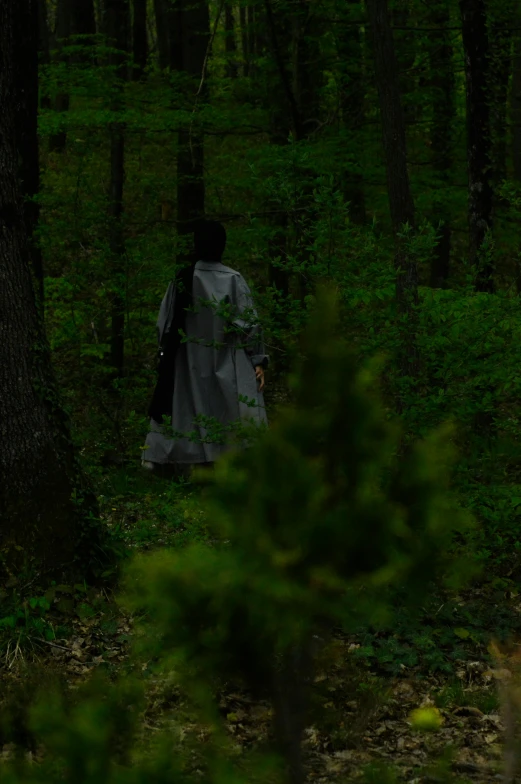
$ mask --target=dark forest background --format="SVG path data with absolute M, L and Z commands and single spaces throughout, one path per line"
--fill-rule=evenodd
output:
M 0 459 L 2 649 L 11 668 L 14 651 L 50 645 L 67 650 L 72 626 L 55 608 L 83 623 L 104 613 L 120 623 L 120 608 L 89 585 L 117 579 L 132 550 L 173 550 L 172 560 L 130 569 L 169 645 L 179 646 L 187 673 L 195 660 L 222 679 L 239 672 L 249 690 L 272 679 L 275 731 L 293 782 L 305 781 L 300 718 L 283 726 L 309 680 L 310 639 L 343 641 L 359 672 L 341 699 L 371 693 L 363 733 L 391 677 L 446 678 L 444 695 L 426 718 L 435 725 L 447 705 L 470 708 L 452 681 L 466 662 L 501 657 L 489 640 L 517 639 L 521 496 L 521 7 L 512 0 L 252 0 L 6 0 L 0 12 L 0 315 L 0 414 L 3 454 Z M 224 262 L 242 273 L 252 288 L 270 358 L 265 399 L 273 432 L 250 458 L 225 460 L 210 503 L 197 483 L 140 474 L 141 451 L 148 426 L 146 414 L 156 377 L 156 315 L 168 282 L 191 259 L 193 221 L 202 216 L 222 221 L 229 237 Z M 341 708 L 327 726 L 329 751 L 361 747 L 338 728 Z M 487 682 L 470 707 L 487 716 L 498 706 Z M 274 590 L 251 586 L 243 564 L 255 563 Z M 339 610 L 333 573 L 359 609 Z M 359 499 L 372 497 L 373 477 L 382 473 L 385 503 L 375 490 L 371 515 Z M 393 782 L 393 772 L 366 771 L 366 782 Z M 212 560 L 223 541 L 237 548 L 220 565 Z M 215 637 L 203 644 L 198 632 L 216 620 Z M 78 779 L 74 781 L 117 782 L 110 772 Z M 338 533 L 350 513 L 358 534 Z M 67 745 L 72 760 L 76 743 L 91 750 L 81 733 Z M 306 552 L 306 580 L 293 564 Z M 158 608 L 166 596 L 176 609 L 164 616 Z M 272 656 L 282 656 L 281 669 L 264 668 Z M 466 593 L 455 579 L 475 575 Z M 107 734 L 122 728 L 105 715 Z M 217 638 L 234 653 L 217 655 Z M 211 779 L 232 781 L 230 768 Z M 307 632 L 292 625 L 300 612 Z M 213 583 L 219 601 L 203 592 Z M 118 695 L 109 708 L 118 717 Z M 144 610 L 134 596 L 133 612 Z

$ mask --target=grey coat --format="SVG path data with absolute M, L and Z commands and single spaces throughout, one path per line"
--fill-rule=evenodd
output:
M 262 341 L 262 334 L 253 308 L 250 290 L 241 274 L 220 263 L 199 262 L 194 266 L 193 293 L 194 308 L 186 313 L 186 342 L 182 342 L 175 359 L 175 385 L 172 404 L 172 428 L 177 437 L 151 419 L 143 459 L 155 463 L 184 463 L 193 464 L 214 461 L 228 448 L 230 444 L 197 442 L 208 437 L 208 432 L 200 422 L 194 423 L 195 417 L 212 417 L 224 426 L 239 420 L 249 420 L 258 425 L 267 422 L 263 397 L 259 392 L 254 369 L 256 365 L 267 366 L 268 360 Z M 157 322 L 159 344 L 171 326 L 176 300 L 176 289 L 173 281 L 168 288 L 161 305 Z M 241 401 L 240 396 L 246 397 L 253 406 Z M 181 433 L 195 435 L 181 437 Z

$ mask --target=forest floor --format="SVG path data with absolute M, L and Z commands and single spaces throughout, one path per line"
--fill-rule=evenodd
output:
M 368 778 L 367 768 L 382 762 L 394 766 L 397 782 L 489 782 L 502 779 L 504 735 L 497 685 L 485 640 L 492 639 L 498 622 L 510 629 L 512 640 L 521 626 L 521 597 L 498 589 L 496 584 L 475 586 L 455 597 L 442 597 L 442 606 L 450 606 L 450 625 L 440 621 L 438 629 L 428 617 L 419 631 L 395 629 L 373 634 L 368 644 L 367 634 L 345 634 L 338 630 L 318 654 L 311 694 L 310 718 L 304 743 L 309 779 L 316 782 L 356 780 L 366 770 L 364 781 L 384 782 L 375 768 L 374 778 Z M 36 614 L 17 639 L 11 636 L 4 646 L 0 666 L 3 697 L 31 670 L 41 678 L 64 678 L 72 689 L 100 670 L 112 677 L 138 669 L 146 684 L 147 703 L 143 720 L 148 731 L 160 731 L 168 722 L 182 727 L 181 737 L 204 742 L 208 730 L 199 723 L 176 684 L 135 661 L 130 652 L 134 621 L 121 607 L 115 594 L 81 585 L 55 586 L 45 594 L 50 607 L 38 613 L 38 596 L 27 604 L 34 605 Z M 208 539 L 197 491 L 188 483 L 165 482 L 153 476 L 130 475 L 121 471 L 106 478 L 106 492 L 100 496 L 103 518 L 131 550 L 142 551 Z M 220 711 L 236 755 L 255 748 L 269 737 L 272 716 L 269 703 L 254 699 L 236 685 L 226 684 L 218 695 Z M 437 707 L 442 721 L 440 729 L 429 733 L 415 730 L 410 719 L 411 710 L 426 706 Z M 10 755 L 9 747 L 3 747 L 2 756 Z

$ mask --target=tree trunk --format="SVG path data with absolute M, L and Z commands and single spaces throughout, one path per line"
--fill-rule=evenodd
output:
M 504 202 L 498 191 L 507 175 L 506 167 L 507 149 L 507 108 L 508 86 L 511 71 L 513 35 L 512 28 L 512 20 L 516 18 L 515 6 L 508 0 L 498 7 L 494 4 L 489 5 L 489 34 L 490 48 L 488 64 L 488 82 L 492 146 L 491 155 L 493 165 L 492 178 L 492 184 L 494 192 L 493 203 L 493 213 Z
M 71 0 L 57 0 L 56 11 L 55 43 L 57 52 L 56 56 L 58 60 L 63 60 L 67 61 L 68 57 L 62 55 L 61 50 L 68 44 L 72 31 L 72 13 Z M 51 152 L 63 152 L 66 146 L 67 135 L 66 131 L 62 130 L 50 137 L 49 147 Z M 69 94 L 64 90 L 56 95 L 55 107 L 55 111 L 61 114 L 67 112 L 69 108 L 70 102 Z
M 235 78 L 238 76 L 237 55 L 237 51 L 235 35 L 235 25 L 233 7 L 232 2 L 227 1 L 224 6 L 225 14 L 225 48 L 226 58 L 225 75 L 229 78 Z
M 80 569 L 74 562 L 77 556 L 100 543 L 95 529 L 88 531 L 88 513 L 96 514 L 96 498 L 86 486 L 75 458 L 67 420 L 58 400 L 42 319 L 38 312 L 31 280 L 29 242 L 18 175 L 17 104 L 22 86 L 17 69 L 17 62 L 22 43 L 18 38 L 17 14 L 22 12 L 26 21 L 34 18 L 33 0 L 4 0 L 0 5 L 0 264 L 2 279 L 0 290 L 0 426 L 2 448 L 0 455 L 0 548 L 2 552 L 2 578 L 12 574 L 19 576 L 22 570 L 60 579 Z M 37 56 L 26 49 L 26 84 L 37 82 Z M 36 50 L 37 38 L 33 30 L 24 41 Z M 33 97 L 31 110 L 36 113 L 36 103 Z
M 491 251 L 486 248 L 485 241 L 492 226 L 492 189 L 491 185 L 492 151 L 489 104 L 487 90 L 488 59 L 489 51 L 484 0 L 459 0 L 462 23 L 462 33 L 465 61 L 467 124 L 467 151 L 469 191 L 468 200 L 469 240 L 469 260 L 476 268 L 476 291 L 493 293 L 494 283 L 493 277 L 494 267 Z
M 110 158 L 109 215 L 110 221 L 109 242 L 113 268 L 111 278 L 113 288 L 111 314 L 111 363 L 119 377 L 123 376 L 124 360 L 125 292 L 126 285 L 125 248 L 122 222 L 125 148 L 124 125 L 117 120 L 112 123 L 110 130 L 111 153 Z M 110 63 L 117 67 L 117 82 L 113 88 L 113 96 L 111 102 L 111 110 L 116 113 L 122 109 L 122 87 L 127 75 L 126 56 L 128 52 L 129 12 L 128 0 L 105 0 L 105 28 L 107 37 L 114 48 L 119 51 L 110 54 Z
M 402 353 L 400 357 L 401 376 L 415 383 L 419 373 L 419 357 L 415 334 L 417 322 L 415 307 L 418 301 L 418 274 L 416 260 L 399 235 L 407 224 L 413 230 L 415 225 L 414 207 L 408 175 L 405 130 L 398 83 L 398 67 L 388 9 L 386 0 L 367 0 L 367 12 L 373 40 L 376 82 L 379 96 L 383 141 L 386 163 L 390 213 L 397 246 L 395 265 L 397 276 L 396 294 L 402 325 Z M 399 409 L 403 411 L 403 399 L 399 399 Z
M 437 0 L 436 4 L 430 7 L 428 21 L 431 28 L 428 39 L 430 72 L 430 82 L 432 93 L 431 147 L 433 159 L 433 166 L 438 178 L 438 187 L 442 195 L 433 215 L 433 224 L 440 227 L 440 236 L 432 259 L 430 281 L 431 287 L 445 288 L 449 277 L 451 244 L 451 220 L 450 211 L 444 203 L 443 194 L 449 183 L 453 156 L 453 128 L 455 121 L 455 86 L 453 56 L 453 51 L 448 30 L 450 23 L 450 15 L 448 0 Z
M 250 66 L 250 55 L 247 25 L 247 10 L 245 6 L 241 4 L 239 8 L 239 16 L 241 35 L 242 56 L 243 70 L 243 74 L 246 78 L 249 76 Z
M 336 40 L 337 50 L 340 63 L 340 77 L 339 81 L 340 93 L 339 100 L 343 126 L 346 136 L 346 145 L 349 150 L 357 149 L 358 137 L 364 120 L 365 87 L 363 75 L 363 52 L 360 26 L 353 23 L 353 18 L 362 19 L 362 10 L 359 0 L 350 0 L 343 6 L 346 14 L 338 20 L 342 23 L 337 27 Z M 362 225 L 366 222 L 365 200 L 363 184 L 363 176 L 361 170 L 342 173 L 342 189 L 345 201 L 349 204 L 349 217 L 354 224 Z
M 169 37 L 171 25 L 170 20 L 171 11 L 166 0 L 154 0 L 154 11 L 156 28 L 159 64 L 161 70 L 165 70 L 169 67 L 171 62 Z
M 38 0 L 38 43 L 39 63 L 44 66 L 50 65 L 50 42 L 48 20 L 48 12 L 46 0 Z M 42 109 L 50 109 L 52 105 L 51 103 L 50 96 L 42 91 L 40 101 Z
M 514 44 L 514 49 L 513 70 L 511 92 L 511 108 L 512 138 L 512 152 L 513 174 L 514 179 L 521 184 L 521 35 L 518 31 Z
M 39 206 L 35 198 L 39 192 L 39 156 L 37 123 L 38 105 L 38 70 L 39 24 L 40 9 L 37 0 L 26 0 L 16 6 L 15 64 L 18 81 L 19 96 L 16 118 L 16 135 L 18 146 L 18 152 L 20 187 L 23 195 L 27 237 L 39 306 L 43 306 L 44 290 L 44 282 L 41 250 L 36 238 L 36 233 L 39 217 Z
M 194 122 L 190 127 L 179 130 L 178 138 L 177 173 L 177 224 L 179 244 L 178 261 L 185 262 L 191 257 L 192 241 L 191 237 L 196 219 L 204 217 L 205 207 L 204 157 L 204 133 Z M 193 107 L 196 92 L 200 87 L 210 33 L 209 26 L 209 14 L 207 0 L 198 0 L 194 3 L 189 0 L 178 0 L 175 9 L 175 22 L 170 35 L 171 58 L 170 65 L 172 69 L 185 72 L 193 78 L 194 91 L 189 97 L 189 105 Z M 206 91 L 204 82 L 200 94 L 204 99 Z
M 72 8 L 72 31 L 73 35 L 82 36 L 88 36 L 88 38 L 83 39 L 82 44 L 86 46 L 92 46 L 94 42 L 94 37 L 96 34 L 96 25 L 94 4 L 93 0 L 70 0 Z
M 133 71 L 133 79 L 137 81 L 143 77 L 147 63 L 148 57 L 147 15 L 147 0 L 133 0 L 133 15 L 132 28 L 133 50 L 133 60 L 134 64 Z
M 511 139 L 512 143 L 511 152 L 512 156 L 513 178 L 519 188 L 521 185 L 521 36 L 518 30 L 514 42 L 513 68 L 510 101 L 510 115 L 512 127 L 512 134 Z M 516 278 L 517 295 L 521 294 L 521 264 L 517 261 Z

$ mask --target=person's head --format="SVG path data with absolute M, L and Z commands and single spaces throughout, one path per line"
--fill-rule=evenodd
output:
M 225 249 L 226 243 L 226 232 L 222 224 L 216 221 L 201 219 L 196 222 L 194 229 L 194 237 L 195 255 L 197 260 L 206 261 L 220 261 Z

